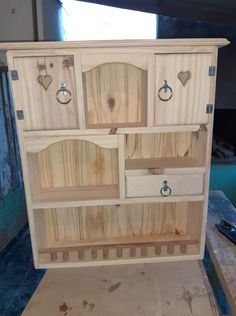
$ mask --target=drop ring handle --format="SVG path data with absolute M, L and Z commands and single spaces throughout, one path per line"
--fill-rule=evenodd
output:
M 160 192 L 163 197 L 167 197 L 171 195 L 172 191 L 170 187 L 169 188 L 168 184 L 166 180 L 164 181 L 163 182 L 163 186 L 160 191 Z
M 64 83 L 62 83 L 60 89 L 57 91 L 56 96 L 57 101 L 61 104 L 67 104 L 71 101 L 72 97 L 71 93 L 66 87 Z
M 167 101 L 171 99 L 173 95 L 173 91 L 171 87 L 168 85 L 167 80 L 165 80 L 163 81 L 163 85 L 158 91 L 158 95 L 159 99 L 163 101 Z M 168 96 L 165 98 L 162 97 L 161 94 L 164 90 L 164 93 L 168 93 L 169 91 L 169 96 Z

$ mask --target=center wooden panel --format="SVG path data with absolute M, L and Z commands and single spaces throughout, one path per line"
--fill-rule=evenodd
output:
M 39 180 L 39 186 L 41 189 L 60 188 L 87 187 L 92 186 L 109 185 L 118 184 L 118 172 L 117 149 L 105 149 L 87 141 L 77 140 L 65 140 L 53 144 L 36 154 L 29 154 L 29 164 L 31 172 L 31 179 L 33 183 Z
M 145 107 L 147 107 L 147 71 L 132 65 L 124 63 L 104 63 L 88 71 L 83 73 L 83 78 L 84 94 L 86 118 L 87 127 L 105 127 L 109 126 L 113 127 L 126 126 L 144 126 L 146 122 L 146 114 Z
M 44 227 L 46 235 L 42 239 L 42 243 L 41 247 L 47 247 L 73 245 L 68 242 L 74 242 L 74 245 L 79 244 L 98 244 L 102 242 L 104 244 L 118 243 L 147 242 L 179 240 L 197 240 L 200 238 L 199 234 L 201 225 L 202 211 L 202 202 L 181 202 L 179 203 L 146 204 L 111 206 L 94 206 L 73 208 L 47 209 L 37 211 L 39 216 L 38 221 L 39 225 L 38 229 L 41 230 L 40 226 Z

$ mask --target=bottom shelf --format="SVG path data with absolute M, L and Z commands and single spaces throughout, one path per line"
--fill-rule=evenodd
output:
M 134 243 L 118 245 L 110 244 L 112 245 L 99 245 L 68 247 L 48 248 L 39 250 L 39 263 L 55 263 L 80 262 L 112 260 L 123 259 L 146 258 L 151 258 L 161 256 L 171 256 L 191 254 L 197 254 L 198 246 L 199 244 L 197 240 L 182 240 L 180 241 L 175 241 L 144 243 L 134 244 Z
M 36 266 L 52 266 L 58 264 L 62 266 L 76 265 L 98 265 L 119 263 L 122 261 L 127 263 L 142 260 L 151 261 L 155 258 L 163 260 L 167 257 L 172 258 L 176 257 L 183 258 L 193 256 L 199 256 L 200 250 L 202 231 L 203 201 L 197 201 L 195 202 L 149 203 L 140 204 L 92 206 L 69 208 L 59 208 L 34 210 L 34 216 L 36 227 L 36 232 L 38 256 Z

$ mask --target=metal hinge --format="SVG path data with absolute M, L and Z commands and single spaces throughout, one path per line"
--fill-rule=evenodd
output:
M 19 80 L 18 71 L 16 70 L 12 70 L 10 71 L 11 77 L 11 79 L 14 80 Z
M 206 107 L 206 113 L 208 114 L 212 114 L 213 112 L 213 104 L 207 104 Z
M 208 75 L 211 76 L 215 76 L 216 74 L 216 67 L 214 66 L 209 66 L 209 70 Z
M 18 120 L 23 120 L 24 118 L 24 114 L 23 110 L 16 110 L 16 115 Z

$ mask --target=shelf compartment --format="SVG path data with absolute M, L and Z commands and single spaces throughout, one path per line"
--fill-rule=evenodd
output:
M 201 228 L 203 209 L 203 202 L 181 202 L 177 203 L 161 203 L 106 206 L 99 206 L 72 208 L 42 209 L 34 213 L 35 221 L 37 224 L 37 229 L 39 256 L 40 263 L 61 262 L 70 261 L 70 262 L 98 260 L 116 260 L 120 258 L 131 258 L 133 253 L 133 258 L 148 258 L 168 256 L 182 256 L 186 255 L 199 254 L 201 234 Z M 85 254 L 80 258 L 81 252 Z
M 52 201 L 57 202 L 62 202 L 107 199 L 115 199 L 119 198 L 118 150 L 118 148 L 112 148 L 118 145 L 117 136 L 107 136 L 103 139 L 99 136 L 86 137 L 82 136 L 82 139 L 68 139 L 56 141 L 47 138 L 31 147 L 31 152 L 27 153 L 29 173 L 31 183 L 32 203 L 48 202 Z M 96 142 L 100 143 L 97 146 Z
M 207 137 L 207 130 L 194 131 L 196 132 L 171 132 L 140 134 L 127 134 L 125 141 L 125 150 L 126 170 L 156 168 L 167 169 L 171 168 L 176 169 L 181 168 L 180 172 L 184 171 L 185 168 L 202 168 L 203 173 L 205 171 L 206 163 L 206 150 L 205 152 Z

